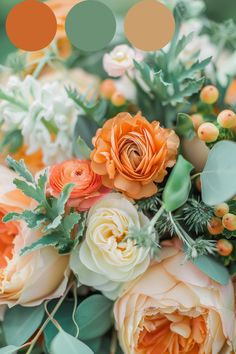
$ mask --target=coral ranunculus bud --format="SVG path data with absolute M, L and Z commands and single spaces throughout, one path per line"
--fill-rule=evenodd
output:
M 126 103 L 126 99 L 121 93 L 117 92 L 113 93 L 113 94 L 111 98 L 111 103 L 112 101 L 113 105 L 118 107 L 122 106 Z
M 212 123 L 202 123 L 198 129 L 198 135 L 199 139 L 207 143 L 210 143 L 216 141 L 219 135 L 219 129 Z
M 112 95 L 115 93 L 116 89 L 116 87 L 112 79 L 107 79 L 103 81 L 100 86 L 100 92 L 102 96 L 103 97 L 107 99 L 111 99 Z
M 224 111 L 220 112 L 217 118 L 217 120 L 221 127 L 228 129 L 233 128 L 235 125 L 236 127 L 236 114 L 231 110 L 222 110 Z
M 200 125 L 204 123 L 203 116 L 200 114 L 196 113 L 192 115 L 191 114 L 191 119 L 195 130 L 199 130 L 197 129 L 201 126 Z
M 208 228 L 209 233 L 212 235 L 217 235 L 221 234 L 224 230 L 224 227 L 222 223 L 221 219 L 217 218 L 218 217 L 213 217 L 209 223 L 207 228 Z
M 236 229 L 236 215 L 235 215 L 231 213 L 226 213 L 228 214 L 224 215 L 222 222 L 223 222 L 223 225 L 227 230 L 231 231 L 235 231 Z
M 233 247 L 232 243 L 225 239 L 220 239 L 222 240 L 218 240 L 216 245 L 218 253 L 219 253 L 219 255 L 227 257 L 228 256 L 232 253 L 233 249 Z
M 229 207 L 227 203 L 223 203 L 216 205 L 214 209 L 214 212 L 215 216 L 222 218 L 225 214 L 229 213 Z
M 209 85 L 205 87 L 201 90 L 200 97 L 201 101 L 205 103 L 210 105 L 216 103 L 219 97 L 219 93 L 218 89 L 214 86 L 213 85 Z

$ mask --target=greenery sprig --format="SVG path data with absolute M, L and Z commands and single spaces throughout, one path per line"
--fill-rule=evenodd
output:
M 35 202 L 36 206 L 30 210 L 25 210 L 21 213 L 12 212 L 7 214 L 3 219 L 4 222 L 9 222 L 15 220 L 24 220 L 30 229 L 40 230 L 44 237 L 39 238 L 38 240 L 22 249 L 21 254 L 24 254 L 37 249 L 48 246 L 53 246 L 58 249 L 59 253 L 67 253 L 77 245 L 85 230 L 85 222 L 86 214 L 77 212 L 72 209 L 66 211 L 66 204 L 70 195 L 73 185 L 74 184 L 67 184 L 63 189 L 59 197 L 57 198 L 51 196 L 47 196 L 46 191 L 46 187 L 48 179 L 48 174 L 46 170 L 37 180 L 34 178 L 22 160 L 18 162 L 8 156 L 7 161 L 10 167 L 17 172 L 22 179 L 14 179 L 14 185 L 28 197 L 32 198 Z

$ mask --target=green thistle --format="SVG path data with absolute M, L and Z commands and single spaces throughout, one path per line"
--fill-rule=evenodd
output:
M 193 199 L 190 199 L 187 204 L 185 208 L 183 210 L 183 219 L 186 225 L 190 231 L 194 230 L 194 231 L 197 235 L 203 233 L 206 229 L 207 225 L 214 215 L 213 208 L 210 207 L 206 205 L 201 201 Z

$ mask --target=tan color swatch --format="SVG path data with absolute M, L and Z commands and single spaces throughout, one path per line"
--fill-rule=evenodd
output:
M 55 36 L 57 29 L 57 21 L 55 16 L 52 10 L 44 3 L 40 2 L 36 0 L 26 0 L 16 5 L 15 5 L 8 15 L 6 22 L 6 31 L 9 38 L 12 43 L 18 48 L 27 51 L 35 51 L 40 50 L 44 48 L 50 44 Z
M 171 11 L 166 6 L 159 2 L 155 0 L 143 0 L 132 7 L 128 12 L 125 19 L 124 29 L 127 37 L 133 46 L 144 51 L 154 51 L 158 50 L 162 48 L 170 42 L 174 34 L 175 30 L 175 22 L 174 17 Z

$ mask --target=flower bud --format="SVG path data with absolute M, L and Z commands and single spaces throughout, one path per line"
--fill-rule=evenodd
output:
M 122 94 L 117 91 L 114 93 L 113 94 L 111 98 L 111 103 L 112 101 L 113 105 L 118 107 L 122 106 L 126 103 L 126 99 Z
M 219 93 L 218 89 L 214 86 L 213 85 L 209 85 L 205 87 L 201 90 L 200 97 L 201 101 L 207 104 L 213 104 L 217 101 L 219 97 Z
M 102 82 L 100 86 L 100 90 L 101 96 L 107 99 L 111 99 L 112 95 L 115 93 L 116 89 L 116 87 L 113 81 L 114 80 L 108 79 Z
M 207 143 L 210 143 L 216 141 L 219 135 L 219 129 L 212 123 L 202 123 L 198 129 L 198 135 L 199 139 Z
M 225 214 L 229 213 L 229 208 L 228 204 L 224 203 L 222 203 L 218 205 L 214 208 L 214 212 L 215 216 L 220 217 L 222 218 Z
M 196 113 L 192 115 L 191 114 L 191 119 L 195 130 L 199 130 L 198 129 L 203 122 L 204 124 L 203 116 L 200 114 Z
M 226 213 L 228 214 L 224 215 L 222 222 L 225 228 L 230 231 L 235 231 L 236 229 L 236 215 L 230 213 Z
M 232 128 L 232 127 L 236 126 L 236 115 L 233 111 L 229 110 L 224 110 L 218 115 L 217 120 L 221 127 L 228 129 Z
M 222 240 L 218 240 L 216 245 L 218 253 L 220 254 L 218 255 L 224 256 L 228 256 L 232 253 L 233 249 L 233 247 L 232 243 L 225 239 L 220 239 Z
M 210 222 L 209 222 L 207 227 L 210 234 L 213 235 L 217 235 L 222 234 L 222 233 L 224 230 L 224 225 L 223 227 L 221 219 L 217 218 L 218 217 L 213 217 Z

